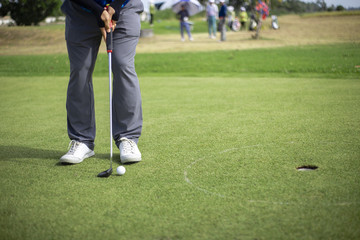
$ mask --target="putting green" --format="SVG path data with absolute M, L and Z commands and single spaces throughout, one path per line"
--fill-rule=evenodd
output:
M 5 239 L 102 239 L 186 239 L 360 239 L 360 196 L 359 189 L 360 175 L 360 89 L 358 63 L 359 50 L 358 43 L 241 51 L 216 51 L 202 54 L 188 53 L 138 54 L 136 60 L 143 102 L 144 125 L 139 145 L 143 158 L 142 162 L 126 166 L 126 175 L 100 179 L 95 176 L 109 166 L 109 131 L 107 62 L 105 54 L 100 54 L 94 76 L 95 105 L 97 129 L 95 156 L 77 165 L 59 165 L 58 160 L 65 153 L 69 141 L 66 128 L 66 90 L 68 79 L 68 61 L 66 55 L 0 56 L 0 127 L 0 179 L 1 183 L 0 206 L 0 236 Z M 297 166 L 315 165 L 320 167 L 313 171 L 296 171 Z M 119 164 L 119 152 L 114 150 L 114 168 Z
M 350 143 L 328 142 L 323 141 L 312 142 L 306 141 L 300 142 L 267 143 L 243 146 L 228 149 L 197 159 L 186 167 L 184 171 L 184 180 L 199 191 L 222 198 L 227 198 L 242 202 L 276 204 L 286 204 L 303 206 L 310 204 L 325 206 L 340 206 L 347 205 L 355 207 L 360 204 L 351 191 L 345 190 L 350 188 L 357 170 L 352 169 L 353 160 L 357 157 L 357 148 Z M 318 169 L 312 172 L 298 172 L 296 168 L 304 165 L 317 166 Z M 333 185 L 333 177 L 339 175 L 344 176 L 336 179 L 338 184 Z M 344 154 L 339 156 L 339 152 Z

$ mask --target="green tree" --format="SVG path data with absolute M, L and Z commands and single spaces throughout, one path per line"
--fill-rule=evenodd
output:
M 333 5 L 332 5 L 326 9 L 328 10 L 326 11 L 329 11 L 330 12 L 335 10 L 335 6 Z
M 15 21 L 17 25 L 37 25 L 47 17 L 51 15 L 56 9 L 60 7 L 61 0 L 6 0 L 0 0 L 1 5 L 0 9 L 0 13 L 4 16 L 10 12 L 11 18 Z
M 10 10 L 10 7 L 9 0 L 0 0 L 0 16 L 3 17 L 7 15 Z
M 317 0 L 316 2 L 323 11 L 325 11 L 327 8 L 325 1 L 326 0 Z
M 338 5 L 336 8 L 336 11 L 344 11 L 345 9 L 342 5 Z

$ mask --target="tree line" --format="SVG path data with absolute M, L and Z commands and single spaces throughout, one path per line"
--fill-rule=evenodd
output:
M 2 17 L 8 15 L 15 21 L 17 25 L 37 25 L 47 17 L 50 16 L 57 16 L 61 15 L 60 7 L 63 0 L 0 0 L 0 16 Z M 295 13 L 297 14 L 302 13 L 324 11 L 340 11 L 344 10 L 344 6 L 327 6 L 324 0 L 317 0 L 316 2 L 306 3 L 299 0 L 262 0 L 268 3 L 272 13 L 278 15 L 282 14 Z M 256 4 L 257 0 L 229 0 L 227 4 L 233 6 L 237 12 L 243 5 L 250 12 Z M 199 0 L 204 6 L 208 0 Z
M 0 0 L 0 16 L 3 17 L 9 15 L 15 21 L 17 25 L 21 26 L 22 25 L 37 25 L 47 17 L 50 16 L 58 16 L 60 13 L 60 8 L 62 1 L 60 0 Z

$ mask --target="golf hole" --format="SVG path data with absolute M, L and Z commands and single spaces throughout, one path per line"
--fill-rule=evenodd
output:
M 313 171 L 317 169 L 318 169 L 318 167 L 314 165 L 305 165 L 303 166 L 302 166 L 295 168 L 299 171 Z

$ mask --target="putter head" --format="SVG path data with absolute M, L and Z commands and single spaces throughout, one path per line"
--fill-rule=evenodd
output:
M 113 169 L 112 171 L 112 168 L 109 168 L 109 169 L 98 174 L 97 177 L 103 177 L 101 178 L 105 177 L 109 177 L 112 173 Z

